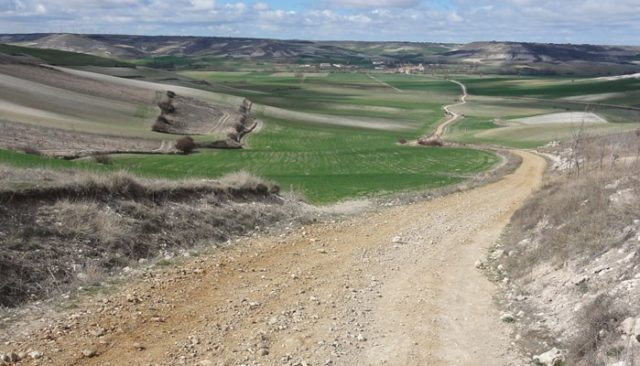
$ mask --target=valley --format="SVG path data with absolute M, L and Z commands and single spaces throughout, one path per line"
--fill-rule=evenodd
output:
M 632 366 L 640 347 L 636 344 L 638 265 L 638 170 L 640 147 L 640 84 L 637 46 L 603 46 L 504 42 L 440 43 L 271 40 L 247 38 L 65 34 L 0 34 L 0 88 L 0 364 L 67 365 L 515 365 L 581 365 Z

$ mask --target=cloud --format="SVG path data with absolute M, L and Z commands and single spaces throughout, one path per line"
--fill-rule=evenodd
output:
M 38 14 L 42 15 L 47 13 L 47 11 L 46 7 L 42 4 L 37 4 L 35 8 L 35 12 Z
M 400 40 L 450 42 L 465 42 L 479 40 L 510 40 L 556 42 L 622 44 L 639 44 L 637 36 L 640 32 L 640 0 L 619 0 L 612 2 L 597 0 L 453 0 L 323 0 L 311 2 L 300 2 L 276 0 L 78 0 L 0 0 L 0 33 L 64 32 L 87 33 L 113 33 L 267 37 L 272 38 L 382 40 Z
M 190 2 L 193 9 L 198 10 L 209 10 L 214 9 L 216 4 L 215 0 L 191 0 Z
M 421 2 L 418 0 L 331 0 L 330 2 L 332 6 L 336 7 L 353 8 L 409 8 L 417 6 Z
M 269 4 L 262 2 L 258 2 L 253 5 L 253 9 L 259 11 L 269 10 L 270 8 Z

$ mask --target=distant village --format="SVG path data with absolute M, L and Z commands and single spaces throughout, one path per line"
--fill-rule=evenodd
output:
M 372 64 L 373 69 L 378 71 L 390 73 L 413 74 L 425 73 L 425 71 L 431 72 L 432 69 L 446 68 L 446 66 L 438 64 L 431 64 L 426 67 L 423 63 L 415 64 L 405 63 L 407 64 L 400 64 L 394 63 L 390 64 L 384 61 L 373 61 Z M 336 63 L 322 63 L 318 64 L 305 64 L 299 65 L 299 67 L 310 71 L 314 70 L 321 71 L 347 71 L 349 70 L 354 71 L 364 68 L 360 65 L 355 65 Z

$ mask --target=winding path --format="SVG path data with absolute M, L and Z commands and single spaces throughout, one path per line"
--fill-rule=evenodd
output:
M 452 107 L 458 106 L 466 104 L 466 99 L 468 95 L 466 86 L 462 83 L 458 81 L 454 80 L 449 80 L 452 82 L 460 86 L 462 91 L 462 94 L 459 102 L 450 105 L 446 105 L 443 109 L 448 117 L 443 123 L 439 124 L 435 130 L 432 134 L 432 136 L 438 136 L 442 137 L 446 133 L 449 126 L 461 118 L 463 116 L 455 112 L 450 109 Z
M 280 236 L 266 236 L 243 240 L 228 248 L 188 260 L 176 267 L 150 273 L 126 286 L 119 292 L 80 304 L 73 317 L 44 325 L 55 331 L 21 338 L 22 348 L 43 351 L 50 365 L 257 365 L 469 365 L 516 365 L 509 339 L 509 326 L 501 322 L 492 298 L 497 288 L 474 265 L 496 241 L 513 213 L 541 183 L 546 161 L 531 153 L 516 151 L 523 159 L 519 169 L 494 183 L 428 201 L 382 209 L 343 222 L 311 225 Z M 459 115 L 452 114 L 436 131 L 443 132 Z M 81 350 L 95 351 L 96 356 L 84 357 Z M 462 105 L 465 101 L 466 88 L 459 82 L 463 89 Z

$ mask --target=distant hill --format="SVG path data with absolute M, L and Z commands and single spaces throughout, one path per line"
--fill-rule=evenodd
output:
M 65 51 L 54 49 L 24 47 L 12 45 L 0 44 L 0 63 L 45 63 L 58 66 L 89 66 L 112 67 L 133 67 L 134 65 L 111 58 L 97 56 L 90 54 Z
M 269 39 L 206 37 L 110 35 L 48 34 L 19 34 L 15 35 L 0 35 L 0 42 L 27 47 L 77 52 L 98 56 L 129 60 L 157 59 L 159 68 L 165 63 L 185 62 L 178 57 L 250 60 L 270 60 L 293 63 L 318 63 L 325 62 L 358 65 L 369 65 L 376 60 L 389 65 L 407 63 L 462 65 L 488 72 L 510 73 L 571 74 L 600 74 L 637 72 L 640 68 L 640 47 L 630 46 L 609 46 L 507 42 L 477 42 L 461 45 L 440 43 L 328 41 L 277 40 Z
M 465 62 L 493 63 L 497 64 L 512 63 L 525 63 L 529 64 L 539 62 L 570 62 L 575 61 L 613 63 L 631 63 L 638 61 L 637 56 L 640 51 L 640 47 L 602 46 L 588 45 L 552 44 L 505 42 L 474 42 L 462 46 L 452 51 L 443 54 L 449 58 Z

